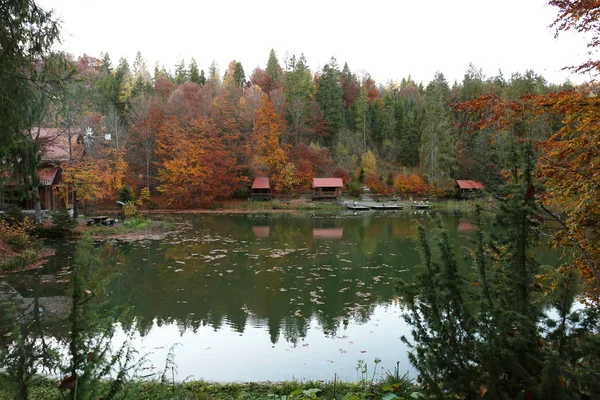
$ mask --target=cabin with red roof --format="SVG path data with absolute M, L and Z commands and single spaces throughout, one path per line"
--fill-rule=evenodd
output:
M 464 197 L 474 197 L 481 194 L 485 187 L 482 182 L 471 180 L 456 180 L 457 184 L 459 188 L 461 196 Z
M 313 178 L 312 186 L 313 192 L 312 200 L 337 200 L 341 196 L 341 192 L 343 187 L 343 182 L 341 178 Z
M 252 200 L 256 201 L 260 200 L 261 201 L 266 201 L 271 200 L 272 196 L 271 195 L 271 191 L 269 179 L 268 177 L 256 177 L 252 185 L 251 190 L 251 196 Z
M 40 164 L 36 171 L 40 181 L 39 190 L 41 210 L 54 210 L 61 207 L 68 207 L 72 205 L 72 191 L 68 190 L 65 197 L 59 191 L 59 187 L 63 183 L 61 166 L 69 162 L 69 146 L 67 136 L 63 129 L 53 128 L 39 128 L 39 137 L 37 128 L 32 131 L 32 136 L 36 136 L 42 150 Z M 21 207 L 25 209 L 33 209 L 33 204 L 29 198 L 24 201 L 19 200 L 20 196 L 17 196 L 19 184 L 15 176 L 10 174 L 5 177 L 4 184 L 0 183 L 0 203 L 16 203 Z M 74 142 L 72 148 L 76 148 Z

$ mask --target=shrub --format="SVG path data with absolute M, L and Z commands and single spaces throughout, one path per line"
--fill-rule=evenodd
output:
M 67 208 L 61 207 L 56 211 L 52 213 L 52 218 L 54 226 L 57 230 L 64 232 L 71 232 L 77 225 L 77 221 L 71 217 Z
M 361 187 L 360 183 L 356 181 L 353 181 L 348 184 L 348 189 L 354 197 L 355 196 L 359 196 L 361 192 Z
M 134 200 L 134 194 L 131 188 L 127 185 L 126 185 L 121 188 L 121 189 L 118 194 L 118 200 L 124 203 L 133 202 Z
M 33 232 L 33 225 L 30 219 L 25 218 L 20 222 L 9 223 L 6 220 L 0 221 L 0 239 L 10 245 L 13 250 L 19 252 L 24 250 L 32 245 L 32 238 L 30 232 Z
M 21 209 L 17 206 L 13 204 L 9 204 L 4 211 L 4 219 L 10 224 L 23 222 L 25 219 L 25 215 Z
M 138 213 L 137 207 L 133 201 L 128 201 L 130 202 L 126 202 L 123 206 L 123 213 L 125 218 L 128 219 L 134 218 Z

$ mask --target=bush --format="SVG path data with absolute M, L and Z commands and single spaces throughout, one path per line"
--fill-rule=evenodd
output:
M 4 211 L 4 218 L 9 224 L 20 223 L 24 221 L 25 219 L 25 215 L 21 209 L 17 206 L 13 204 L 9 204 Z
M 134 200 L 134 194 L 131 188 L 127 185 L 126 185 L 121 188 L 121 189 L 118 194 L 118 200 L 124 203 L 133 202 Z
M 64 232 L 71 232 L 77 225 L 77 221 L 72 218 L 69 213 L 68 208 L 62 207 L 56 211 L 52 213 L 52 218 L 54 226 L 57 230 Z
M 351 195 L 355 196 L 359 196 L 361 193 L 361 187 L 360 183 L 356 181 L 353 181 L 348 184 L 348 189 L 351 193 Z
M 128 219 L 134 218 L 138 213 L 137 207 L 133 201 L 128 201 L 130 202 L 126 202 L 123 206 L 123 213 L 125 218 Z
M 33 230 L 33 225 L 30 219 L 25 218 L 22 222 L 9 223 L 6 220 L 0 221 L 0 239 L 11 246 L 14 251 L 20 252 L 31 246 L 32 242 L 32 238 L 30 234 Z

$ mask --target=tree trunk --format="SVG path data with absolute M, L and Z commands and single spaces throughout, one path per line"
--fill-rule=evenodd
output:
M 78 210 L 78 205 L 77 194 L 75 190 L 73 189 L 72 195 L 73 207 L 73 219 L 77 219 L 79 215 Z
M 41 224 L 42 217 L 40 200 L 39 191 L 39 185 L 34 185 L 32 188 L 32 199 L 34 210 L 34 221 L 36 225 L 37 225 Z

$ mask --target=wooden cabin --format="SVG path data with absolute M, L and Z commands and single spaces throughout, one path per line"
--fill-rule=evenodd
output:
M 39 139 L 41 149 L 40 164 L 36 170 L 39 180 L 39 187 L 40 205 L 42 210 L 53 210 L 63 207 L 72 207 L 72 190 L 68 188 L 62 192 L 58 190 L 63 183 L 62 167 L 68 163 L 70 156 L 68 140 L 63 130 L 56 128 L 39 128 Z M 11 174 L 5 174 L 4 179 L 0 179 L 0 203 L 13 203 L 26 210 L 33 209 L 33 203 L 29 195 L 25 199 L 21 198 L 21 183 Z M 76 138 L 72 138 L 73 155 L 81 158 L 80 149 L 76 148 Z M 38 134 L 37 128 L 31 134 Z
M 341 178 L 313 178 L 312 186 L 313 192 L 312 200 L 336 200 L 341 196 L 341 192 L 343 187 L 343 182 Z
M 251 196 L 252 200 L 257 201 L 267 201 L 272 199 L 269 178 L 267 177 L 256 177 L 252 185 L 251 190 Z
M 479 196 L 482 192 L 485 187 L 482 182 L 471 180 L 456 180 L 457 184 L 459 188 L 461 197 L 465 198 L 469 198 Z

